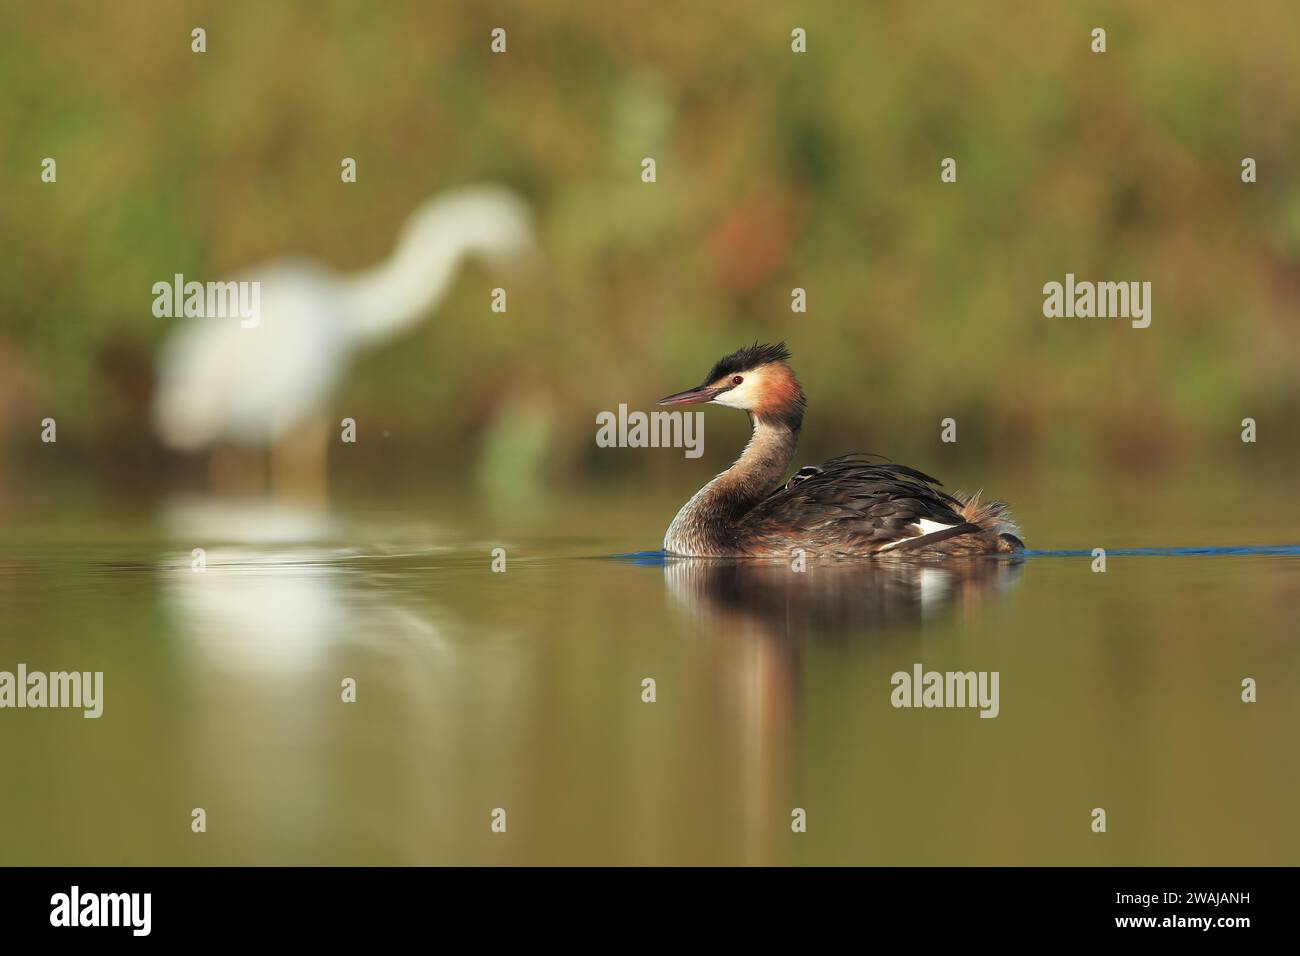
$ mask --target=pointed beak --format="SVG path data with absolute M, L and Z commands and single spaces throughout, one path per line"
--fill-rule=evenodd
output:
M 658 405 L 684 405 L 709 402 L 717 395 L 727 389 L 702 385 L 697 387 L 673 394 L 659 400 Z

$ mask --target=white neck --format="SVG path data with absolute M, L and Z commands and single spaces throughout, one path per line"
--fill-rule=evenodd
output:
M 414 325 L 446 292 L 466 251 L 464 245 L 446 231 L 428 238 L 407 235 L 391 258 L 344 281 L 343 293 L 348 314 L 352 317 L 347 327 L 358 342 L 374 343 L 395 335 Z

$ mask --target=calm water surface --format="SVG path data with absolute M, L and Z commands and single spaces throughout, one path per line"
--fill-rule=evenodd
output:
M 655 500 L 585 524 L 619 532 L 574 538 L 571 513 L 539 514 L 518 536 L 447 506 L 332 514 L 172 504 L 145 519 L 16 522 L 0 556 L 0 668 L 104 670 L 104 717 L 91 721 L 72 711 L 0 711 L 0 862 L 92 864 L 830 863 L 835 864 L 1293 864 L 1300 861 L 1296 616 L 1300 553 L 1109 556 L 1106 574 L 1091 572 L 1091 545 L 1296 544 L 1294 529 L 1269 524 L 1266 505 L 1231 528 L 1132 527 L 1085 512 L 1061 516 L 1029 543 L 1085 552 L 939 566 L 779 565 L 610 557 L 653 548 L 671 505 Z M 1000 711 L 894 709 L 890 676 L 919 662 L 928 670 L 999 671 Z M 1043 529 L 1052 510 L 1047 492 L 1024 507 Z M 1258 680 L 1259 703 L 1241 703 L 1242 678 Z M 1092 808 L 1106 808 L 1108 833 L 1090 832 Z M 207 810 L 207 834 L 190 833 L 193 807 Z M 794 807 L 807 810 L 807 833 L 790 832 Z M 343 678 L 357 680 L 357 703 L 340 701 Z M 493 808 L 506 810 L 507 833 L 490 832 Z M 506 573 L 492 573 L 492 548 L 506 548 Z M 191 569 L 196 543 L 206 547 L 206 572 Z M 643 679 L 655 679 L 657 701 L 642 702 Z

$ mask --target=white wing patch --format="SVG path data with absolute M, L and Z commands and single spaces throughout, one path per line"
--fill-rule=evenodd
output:
M 929 534 L 958 526 L 959 523 L 944 524 L 926 519 L 919 519 L 915 522 L 922 530 L 923 534 Z
M 946 524 L 937 522 L 927 519 L 918 519 L 912 523 L 921 529 L 921 534 L 899 539 L 879 548 L 877 553 L 890 550 L 908 541 L 937 532 L 956 527 L 958 523 Z

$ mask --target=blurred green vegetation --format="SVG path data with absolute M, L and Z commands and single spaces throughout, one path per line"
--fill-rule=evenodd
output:
M 649 458 L 597 452 L 594 413 L 623 403 L 647 409 L 658 396 L 696 383 L 717 355 L 757 339 L 787 339 L 811 398 L 807 454 L 864 449 L 899 455 L 936 447 L 940 418 L 959 420 L 962 454 L 1092 468 L 1150 466 L 1244 452 L 1237 433 L 1245 415 L 1260 421 L 1259 455 L 1294 456 L 1300 392 L 1300 157 L 1293 146 L 1300 128 L 1300 8 L 1292 3 L 1067 3 L 606 4 L 567 2 L 210 3 L 136 0 L 130 3 L 6 3 L 0 49 L 0 168 L 7 186 L 0 210 L 0 459 L 19 472 L 38 458 L 40 418 L 58 418 L 61 454 L 119 473 L 176 464 L 157 448 L 148 425 L 154 353 L 172 322 L 151 315 L 151 284 L 176 272 L 212 279 L 280 254 L 307 254 L 346 272 L 387 256 L 403 219 L 422 198 L 462 182 L 503 181 L 536 204 L 547 263 L 537 276 L 511 281 L 508 314 L 488 311 L 489 274 L 471 267 L 439 311 L 402 339 L 360 357 L 330 410 L 387 436 L 383 464 L 473 459 L 482 473 L 521 461 L 569 477 L 648 464 Z M 1153 325 L 1140 331 L 1119 320 L 1044 319 L 1041 286 L 1069 272 L 1088 279 L 1152 281 Z M 744 434 L 741 421 L 712 432 L 706 460 L 724 462 Z M 489 54 L 489 30 L 507 28 L 508 54 Z M 358 159 L 359 183 L 339 183 L 341 157 Z M 940 160 L 958 159 L 958 183 L 939 182 Z M 1092 27 L 1108 29 L 1108 53 L 1089 51 Z M 58 159 L 58 184 L 39 181 L 44 156 Z M 794 286 L 808 289 L 808 314 L 789 311 Z M 640 182 L 641 157 L 657 159 L 658 183 Z M 808 30 L 808 53 L 790 52 L 790 29 Z M 1259 183 L 1240 182 L 1244 156 L 1258 160 Z M 192 27 L 207 29 L 208 53 L 190 52 Z

